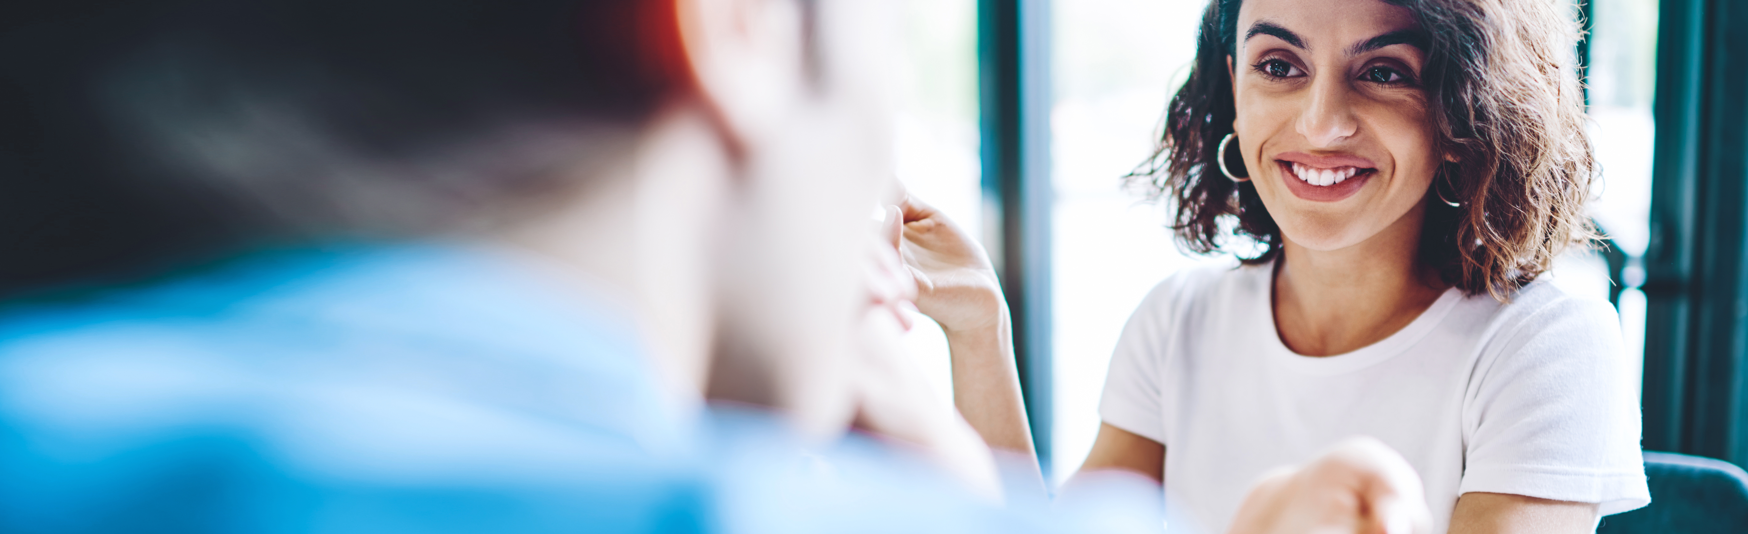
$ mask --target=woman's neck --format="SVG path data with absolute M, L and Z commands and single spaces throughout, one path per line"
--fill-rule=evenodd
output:
M 1406 326 L 1437 300 L 1446 285 L 1417 259 L 1422 217 L 1420 209 L 1412 211 L 1394 224 L 1361 243 L 1335 250 L 1311 250 L 1287 239 L 1274 276 L 1272 303 L 1277 332 L 1285 346 L 1301 355 L 1326 356 L 1347 353 L 1383 340 Z

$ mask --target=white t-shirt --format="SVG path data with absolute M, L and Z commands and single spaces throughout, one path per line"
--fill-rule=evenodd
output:
M 1297 356 L 1281 342 L 1274 325 L 1271 301 L 1272 267 L 1227 265 L 1188 270 L 1165 280 L 1152 291 L 1129 320 L 1111 362 L 1100 410 L 1104 422 L 1166 445 L 1167 506 L 1213 532 L 1225 531 L 1249 486 L 1271 468 L 1305 461 L 1343 437 L 1370 434 L 1400 451 L 1421 474 L 1438 533 L 1446 530 L 1458 496 L 1468 492 L 1508 493 L 1555 500 L 1598 503 L 1602 516 L 1630 510 L 1650 503 L 1640 450 L 1640 414 L 1615 312 L 1607 303 L 1573 298 L 1544 280 L 1528 284 L 1505 306 L 1485 294 L 1468 298 L 1455 288 L 1447 291 L 1413 322 L 1388 338 L 1350 353 L 1326 357 Z

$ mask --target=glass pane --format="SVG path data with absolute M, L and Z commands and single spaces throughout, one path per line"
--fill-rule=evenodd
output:
M 1643 271 L 1638 260 L 1648 247 L 1654 125 L 1652 109 L 1656 76 L 1656 47 L 1659 5 L 1658 0 L 1595 0 L 1589 76 L 1593 136 L 1604 179 L 1603 193 L 1591 209 L 1594 216 L 1631 259 L 1623 280 L 1628 288 L 1619 299 L 1626 345 L 1638 369 L 1642 369 L 1646 306 L 1645 295 L 1635 287 L 1643 283 Z M 1642 383 L 1635 372 L 1635 384 Z
M 1099 426 L 1097 405 L 1109 358 L 1127 318 L 1152 286 L 1178 269 L 1203 259 L 1180 255 L 1165 226 L 1164 212 L 1121 190 L 1121 178 L 1150 155 L 1168 97 L 1188 75 L 1203 0 L 1058 0 L 1053 3 L 1055 102 L 1052 115 L 1053 175 L 1056 197 L 1054 212 L 1054 377 L 1055 381 L 1054 480 L 1062 481 L 1082 464 Z
M 901 9 L 904 50 L 893 81 L 896 113 L 894 126 L 897 174 L 911 193 L 940 209 L 975 236 L 982 236 L 979 147 L 976 36 L 976 0 L 903 0 Z M 950 367 L 946 342 L 938 326 L 919 315 L 918 326 L 905 338 L 911 353 L 927 363 L 932 381 L 945 394 L 950 394 Z
M 1596 156 L 1603 172 L 1602 194 L 1592 206 L 1592 213 L 1628 255 L 1641 256 L 1647 247 L 1651 165 L 1654 125 L 1651 108 L 1655 81 L 1656 32 L 1659 6 L 1657 0 L 1592 0 L 1594 4 L 1593 24 L 1588 81 Z
M 1659 6 L 1657 0 L 1593 0 L 1588 80 L 1592 139 L 1602 176 L 1589 209 L 1591 216 L 1630 259 L 1619 306 L 1626 345 L 1636 362 L 1642 354 L 1645 319 L 1645 297 L 1636 287 L 1644 279 L 1638 260 L 1648 245 L 1654 122 L 1651 109 L 1655 82 L 1656 32 Z M 1606 266 L 1598 255 L 1579 252 L 1567 256 L 1556 268 L 1554 281 L 1571 292 L 1605 298 L 1609 287 Z

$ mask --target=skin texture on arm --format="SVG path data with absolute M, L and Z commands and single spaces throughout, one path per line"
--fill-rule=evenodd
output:
M 1166 448 L 1160 443 L 1111 425 L 1102 423 L 1090 453 L 1080 469 L 1061 489 L 1061 493 L 1070 493 L 1078 481 L 1085 477 L 1101 471 L 1120 470 L 1145 477 L 1157 484 L 1163 484 L 1163 470 Z
M 1510 494 L 1473 492 L 1464 494 L 1459 498 L 1454 511 L 1449 532 L 1455 534 L 1576 533 L 1594 532 L 1596 524 L 1597 505 L 1593 504 L 1550 500 Z

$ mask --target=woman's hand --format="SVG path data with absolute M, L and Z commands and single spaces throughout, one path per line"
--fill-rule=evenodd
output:
M 923 313 L 936 321 L 948 335 L 992 327 L 1005 318 L 1005 305 L 999 281 L 987 253 L 979 243 L 934 207 L 906 194 L 899 206 L 904 222 L 903 243 L 900 248 L 905 262 L 916 281 L 916 306 Z
M 986 252 L 974 239 L 936 209 L 906 194 L 898 206 L 904 225 L 902 239 L 897 246 L 914 281 L 917 309 L 937 322 L 947 337 L 951 358 L 954 403 L 961 415 L 1004 463 L 1013 467 L 1003 471 L 1023 479 L 1009 487 L 1036 487 L 1041 493 L 1045 486 L 1036 459 L 1015 363 L 1010 320 L 1000 285 Z
M 877 240 L 870 240 L 870 255 L 864 278 L 869 298 L 858 331 L 862 337 L 856 345 L 860 351 L 852 373 L 857 405 L 854 426 L 921 455 L 965 484 L 974 493 L 997 502 L 1002 497 L 994 459 L 989 448 L 948 399 L 941 397 L 925 378 L 917 360 L 906 354 L 899 340 L 903 332 L 910 329 L 915 308 L 911 303 L 917 285 L 897 253 L 903 226 L 897 207 L 889 207 Z

